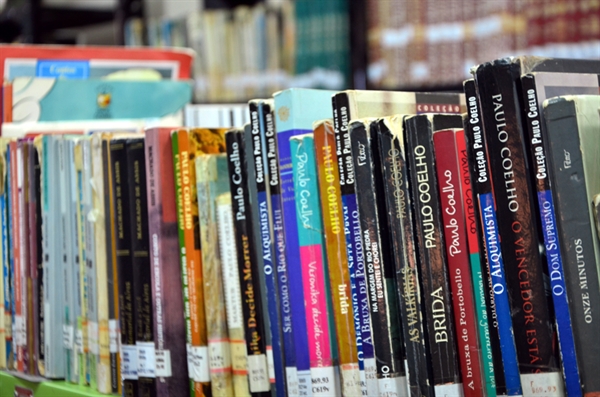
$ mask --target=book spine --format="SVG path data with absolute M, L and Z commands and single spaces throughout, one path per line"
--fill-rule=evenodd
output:
M 86 270 L 85 229 L 84 204 L 83 195 L 84 183 L 82 150 L 83 140 L 77 140 L 73 146 L 73 159 L 75 183 L 76 186 L 74 207 L 75 211 L 75 223 L 74 238 L 76 239 L 77 257 L 77 275 L 78 297 L 79 315 L 77 320 L 76 343 L 79 367 L 79 385 L 89 385 L 89 376 L 87 356 L 88 350 L 88 334 L 87 310 L 88 306 L 88 288 L 86 284 Z
M 436 154 L 436 168 L 438 179 L 443 226 L 448 262 L 449 281 L 453 296 L 454 322 L 457 335 L 458 354 L 462 377 L 464 396 L 469 397 L 475 397 L 483 395 L 482 371 L 476 324 L 475 301 L 471 280 L 471 272 L 467 247 L 467 235 L 463 204 L 461 199 L 463 195 L 461 187 L 457 141 L 456 136 L 465 132 L 461 130 L 448 130 L 435 132 L 433 138 L 434 150 Z
M 171 132 L 172 157 L 174 176 L 175 198 L 177 213 L 177 220 L 182 280 L 185 323 L 186 321 L 186 341 L 187 365 L 190 384 L 190 397 L 196 397 L 196 393 L 200 393 L 201 386 L 197 386 L 195 366 L 193 362 L 194 356 L 192 349 L 193 344 L 199 344 L 199 337 L 197 329 L 195 315 L 190 301 L 194 287 L 193 283 L 190 284 L 190 278 L 187 264 L 188 260 L 186 253 L 183 201 L 180 154 L 177 132 Z
M 420 263 L 430 352 L 432 363 L 433 384 L 438 395 L 444 387 L 461 387 L 456 350 L 456 340 L 454 329 L 447 264 L 442 228 L 441 209 L 435 169 L 435 157 L 432 138 L 432 123 L 427 115 L 411 117 L 407 119 L 407 145 L 410 149 L 407 154 L 411 179 L 412 198 L 414 203 L 416 233 Z
M 305 301 L 305 313 L 308 332 L 308 336 L 313 396 L 336 395 L 339 388 L 336 381 L 336 370 L 334 361 L 330 319 L 331 308 L 329 286 L 325 276 L 326 259 L 323 250 L 321 215 L 319 207 L 319 195 L 313 139 L 309 134 L 289 138 L 290 152 L 292 156 L 294 188 L 297 210 L 297 224 L 302 271 Z
M 597 345 L 592 341 L 597 339 L 597 332 L 594 327 L 596 314 L 600 307 L 600 296 L 598 284 L 598 264 L 594 246 L 598 244 L 592 229 L 596 226 L 591 222 L 589 197 L 595 194 L 585 183 L 586 178 L 583 158 L 584 146 L 579 135 L 574 103 L 569 101 L 559 101 L 551 103 L 544 111 L 545 124 L 542 130 L 542 139 L 547 139 L 549 172 L 553 186 L 552 193 L 555 199 L 560 247 L 563 254 L 566 286 L 566 292 L 569 298 L 573 331 L 575 335 L 575 345 L 584 395 L 592 396 L 600 390 L 600 384 L 593 368 L 600 366 Z M 559 338 L 563 336 L 559 327 Z M 560 314 L 557 308 L 557 321 Z
M 192 374 L 195 381 L 196 397 L 207 396 L 210 392 L 210 365 L 208 353 L 208 340 L 205 309 L 203 304 L 204 300 L 202 265 L 202 258 L 198 225 L 198 207 L 195 180 L 195 165 L 193 159 L 196 154 L 197 149 L 193 147 L 193 142 L 190 137 L 191 132 L 184 130 L 178 130 L 177 135 L 181 176 L 184 233 L 185 247 L 190 293 L 189 298 L 193 333 L 196 328 L 198 341 L 192 344 L 193 368 Z
M 240 283 L 243 298 L 242 305 L 247 352 L 249 387 L 252 396 L 270 396 L 270 386 L 263 323 L 263 308 L 260 302 L 260 290 L 258 276 L 259 270 L 256 266 L 253 238 L 251 231 L 251 224 L 252 220 L 247 210 L 250 204 L 247 192 L 247 182 L 245 172 L 243 138 L 243 132 L 233 131 L 227 133 L 226 138 L 230 183 L 230 187 L 232 194 L 232 210 L 234 214 L 234 222 L 238 260 Z
M 399 323 L 397 308 L 390 305 L 389 295 L 395 292 L 395 281 L 389 282 L 386 278 L 386 264 L 384 263 L 381 231 L 378 217 L 376 180 L 373 175 L 375 172 L 374 157 L 372 153 L 372 139 L 368 123 L 356 122 L 349 125 L 356 191 L 357 207 L 359 214 L 362 243 L 364 251 L 368 298 L 374 346 L 374 351 L 377 364 L 377 381 L 379 394 L 398 394 L 407 389 L 403 358 L 398 343 L 399 331 L 398 327 Z
M 547 160 L 548 156 L 545 136 L 542 132 L 542 116 L 536 89 L 535 78 L 531 75 L 526 75 L 521 78 L 523 101 L 526 105 L 525 129 L 531 163 L 534 167 L 530 170 L 534 175 L 535 187 L 537 194 L 537 210 L 541 225 L 550 282 L 557 331 L 564 378 L 567 394 L 571 396 L 578 395 L 581 391 L 580 379 L 568 298 L 563 261 L 560 249 L 560 237 L 557 229 L 556 212 L 552 192 Z
M 135 288 L 134 269 L 131 256 L 131 225 L 126 213 L 131 211 L 129 191 L 127 186 L 133 182 L 128 180 L 128 171 L 126 141 L 122 139 L 112 139 L 110 145 L 110 150 L 113 200 L 114 206 L 115 244 L 118 274 L 120 337 L 121 371 L 123 392 L 125 397 L 133 397 L 137 396 L 139 384 L 137 358 L 135 312 L 134 304 L 135 300 Z
M 6 272 L 5 281 L 6 285 L 5 294 L 5 323 L 7 351 L 7 369 L 13 370 L 16 352 L 14 348 L 13 339 L 14 339 L 12 326 L 13 322 L 13 313 L 14 289 L 13 280 L 14 276 L 13 261 L 13 256 L 14 252 L 12 242 L 13 234 L 12 229 L 13 215 L 12 217 L 13 206 L 13 202 L 11 182 L 12 168 L 10 158 L 10 145 L 8 145 L 6 153 L 6 174 L 5 178 L 6 194 L 6 211 L 5 215 L 7 220 L 6 225 Z
M 167 397 L 189 396 L 191 388 L 187 367 L 186 345 L 190 340 L 187 332 L 189 323 L 189 312 L 184 304 L 187 284 L 187 279 L 182 276 L 178 235 L 176 196 L 173 162 L 173 154 L 170 143 L 170 129 L 150 129 L 146 133 L 145 153 L 147 188 L 148 216 L 148 233 L 151 249 L 151 271 L 153 318 L 153 332 L 155 344 L 155 354 L 156 396 Z
M 17 327 L 17 332 L 20 332 L 21 356 L 19 360 L 20 371 L 23 373 L 29 373 L 29 367 L 30 361 L 28 343 L 31 324 L 28 324 L 28 319 L 30 295 L 28 285 L 29 273 L 28 250 L 29 252 L 28 240 L 26 236 L 28 233 L 28 223 L 29 215 L 28 200 L 26 196 L 27 184 L 27 170 L 28 162 L 27 157 L 26 142 L 20 139 L 17 143 L 17 165 L 18 209 L 19 213 L 18 224 L 18 233 L 17 242 L 19 246 L 19 263 L 20 267 L 19 272 L 21 303 L 20 302 L 21 319 L 20 323 Z
M 18 221 L 17 212 L 17 203 L 15 199 L 16 193 L 16 156 L 12 141 L 7 152 L 7 162 L 9 166 L 7 180 L 9 188 L 8 216 L 9 218 L 9 251 L 10 285 L 10 321 L 11 347 L 12 355 L 8 366 L 13 370 L 17 370 L 18 361 L 17 344 L 19 341 L 19 336 L 15 331 L 16 309 L 16 287 L 15 260 L 15 238 L 14 223 Z M 61 319 L 64 317 L 61 310 Z M 62 308 L 63 303 L 61 300 L 60 304 Z
M 275 251 L 274 255 L 277 272 L 277 282 L 279 297 L 283 346 L 286 371 L 286 383 L 288 395 L 294 397 L 299 395 L 299 383 L 296 365 L 296 356 L 294 330 L 292 317 L 293 313 L 291 305 L 291 284 L 289 279 L 286 252 L 286 246 L 287 240 L 285 234 L 284 226 L 280 177 L 277 136 L 275 132 L 274 111 L 273 107 L 263 105 L 265 122 L 264 135 L 261 135 L 261 142 L 266 149 L 271 217 L 271 227 Z
M 127 179 L 126 177 L 129 200 L 129 206 L 127 210 L 129 214 L 131 249 L 130 255 L 133 274 L 133 309 L 134 313 L 133 322 L 135 326 L 135 343 L 137 350 L 137 360 L 138 392 L 140 396 L 152 397 L 157 395 L 155 382 L 156 372 L 156 366 L 153 324 L 153 311 L 151 299 L 151 278 L 150 251 L 148 232 L 148 210 L 146 185 L 145 154 L 145 145 L 143 139 L 131 139 L 126 142 Z
M 120 354 L 120 340 L 119 336 L 121 332 L 119 328 L 119 283 L 116 254 L 116 250 L 114 201 L 110 151 L 110 135 L 102 135 L 102 147 L 103 189 L 104 219 L 105 223 L 104 228 L 106 248 L 106 277 L 108 289 L 108 338 L 110 357 L 110 378 L 112 393 L 120 393 L 122 388 L 121 375 Z
M 339 186 L 339 176 L 335 146 L 335 138 L 333 124 L 329 121 L 317 126 L 314 133 L 314 144 L 317 163 L 321 206 L 323 217 L 323 225 L 325 237 L 329 279 L 330 283 L 330 293 L 333 298 L 333 305 L 336 334 L 338 344 L 341 378 L 342 394 L 356 396 L 362 395 L 357 350 L 355 346 L 356 336 L 352 302 L 351 290 L 342 215 L 341 193 Z
M 281 196 L 286 259 L 288 278 L 295 281 L 289 283 L 289 290 L 292 324 L 296 354 L 296 363 L 298 382 L 298 395 L 310 395 L 311 382 L 307 324 L 305 315 L 303 282 L 298 237 L 296 208 L 292 167 L 292 157 L 290 152 L 289 141 L 290 137 L 312 131 L 304 130 L 289 130 L 276 132 L 277 140 Z
M 355 181 L 354 170 L 351 148 L 349 128 L 349 102 L 347 94 L 341 93 L 333 97 L 334 122 L 336 145 L 336 153 L 338 160 L 338 165 L 346 241 L 348 264 L 352 285 L 353 297 L 356 293 L 358 305 L 357 310 L 360 323 L 362 360 L 359 359 L 359 366 L 362 365 L 361 378 L 363 395 L 378 395 L 377 374 L 373 343 L 369 304 L 367 294 L 367 286 L 365 272 L 365 261 L 360 226 L 360 222 L 354 185 Z
M 243 317 L 237 253 L 233 221 L 231 193 L 227 192 L 217 197 L 217 223 L 219 235 L 219 248 L 221 257 L 225 300 L 227 312 L 227 322 L 231 347 L 231 356 L 235 396 L 249 396 L 246 343 L 244 333 L 244 321 Z
M 1 160 L 4 167 L 3 174 L 2 174 L 4 189 L 2 196 L 0 196 L 0 207 L 2 219 L 2 242 L 3 286 L 3 322 L 0 326 L 5 330 L 4 339 L 0 341 L 4 345 L 5 353 L 6 369 L 10 369 L 12 350 L 11 316 L 10 309 L 10 272 L 9 249 L 9 223 L 10 223 L 8 211 L 10 207 L 10 189 L 8 183 L 8 179 L 10 168 L 7 158 L 7 152 Z
M 2 190 L 0 194 L 0 230 L 1 234 L 0 247 L 1 252 L 0 256 L 0 260 L 2 264 L 2 282 L 0 286 L 0 299 L 2 299 L 2 308 L 0 308 L 0 364 L 3 369 L 7 369 L 9 346 L 7 342 L 7 337 L 9 333 L 6 321 L 7 315 L 7 306 L 9 305 L 8 296 L 8 285 L 9 281 L 8 262 L 7 258 L 8 250 L 6 242 L 7 238 L 7 224 L 8 220 L 6 214 L 7 209 L 6 196 L 7 192 L 6 183 L 6 161 L 5 150 L 6 146 L 3 146 L 0 155 L 0 162 L 1 170 L 0 174 Z
M 28 216 L 27 223 L 28 232 L 26 236 L 28 247 L 28 268 L 27 289 L 28 293 L 27 312 L 27 345 L 29 358 L 28 369 L 30 375 L 37 375 L 38 339 L 39 332 L 38 325 L 38 298 L 36 285 L 37 281 L 38 252 L 37 245 L 39 240 L 36 225 L 37 219 L 36 208 L 35 165 L 34 163 L 36 155 L 32 140 L 28 140 L 25 147 L 26 153 L 27 168 L 26 173 L 26 189 L 25 193 Z
M 256 237 L 262 260 L 264 284 L 264 293 L 267 300 L 267 307 L 269 320 L 270 342 L 268 337 L 267 342 L 271 346 L 275 383 L 272 378 L 270 383 L 274 383 L 275 390 L 278 395 L 284 395 L 286 390 L 285 360 L 283 354 L 280 307 L 278 296 L 277 280 L 274 271 L 274 249 L 271 236 L 270 224 L 271 224 L 267 184 L 268 174 L 264 149 L 261 139 L 261 129 L 265 129 L 262 105 L 253 100 L 249 103 L 250 117 L 250 136 L 245 139 L 251 138 L 250 142 L 246 141 L 252 160 L 253 165 L 249 171 L 249 183 L 253 183 L 257 195 L 250 198 L 257 201 L 255 206 L 258 212 L 252 215 L 258 217 L 259 227 L 259 233 Z
M 221 270 L 221 263 L 218 244 L 218 228 L 216 222 L 216 209 L 215 199 L 218 194 L 228 190 L 228 184 L 226 162 L 226 155 L 198 155 L 195 160 L 196 187 L 199 213 L 199 224 L 202 253 L 204 290 L 210 365 L 211 381 L 211 389 L 214 397 L 225 397 L 234 393 L 232 376 L 230 344 L 227 333 L 227 327 Z
M 474 91 L 475 85 L 470 83 L 465 86 L 468 106 L 467 138 L 472 162 L 474 189 L 476 193 L 477 209 L 480 225 L 484 238 L 483 249 L 486 255 L 486 265 L 493 294 L 493 301 L 496 314 L 495 321 L 496 322 L 502 360 L 502 365 L 507 396 L 521 396 L 522 392 L 515 341 L 507 288 L 507 284 L 498 231 L 497 218 L 494 197 L 490 178 L 483 123 L 478 101 Z M 501 393 L 497 383 L 497 394 Z
M 421 396 L 434 396 L 434 390 L 430 381 L 431 374 L 428 365 L 429 360 L 424 335 L 425 327 L 422 308 L 421 289 L 419 282 L 419 270 L 417 264 L 415 242 L 408 181 L 407 167 L 402 130 L 403 126 L 403 116 L 396 116 L 391 119 L 380 119 L 379 124 L 379 131 L 378 142 L 386 203 L 391 247 L 395 259 L 396 273 L 396 288 L 399 299 L 400 316 L 405 344 L 408 386 L 410 395 Z M 394 128 L 394 134 L 389 128 Z
M 475 317 L 478 335 L 480 354 L 482 378 L 485 389 L 485 394 L 489 397 L 494 397 L 498 394 L 496 388 L 496 371 L 502 371 L 500 367 L 496 370 L 493 358 L 492 339 L 490 329 L 490 317 L 488 313 L 488 300 L 489 294 L 486 287 L 487 283 L 487 273 L 483 271 L 480 257 L 479 244 L 479 231 L 478 217 L 475 211 L 474 195 L 472 187 L 469 158 L 467 151 L 467 145 L 464 131 L 456 133 L 456 140 L 459 163 L 462 201 L 464 212 L 463 217 L 465 225 L 471 281 L 473 288 Z
M 556 390 L 552 395 L 562 392 L 563 384 L 553 343 L 553 327 L 548 300 L 545 293 L 544 280 L 544 260 L 539 253 L 538 217 L 534 209 L 532 190 L 528 176 L 528 160 L 524 152 L 524 141 L 520 103 L 517 86 L 519 68 L 517 64 L 507 60 L 501 60 L 494 63 L 485 64 L 477 68 L 476 79 L 480 96 L 482 116 L 490 165 L 491 176 L 498 213 L 498 225 L 502 242 L 502 251 L 511 302 L 512 315 L 522 384 L 532 386 L 523 389 L 525 394 L 540 387 L 549 387 Z
M 11 160 L 11 179 L 10 177 L 11 188 L 12 204 L 11 208 L 13 221 L 12 222 L 12 241 L 13 261 L 12 270 L 13 295 L 14 297 L 12 302 L 13 310 L 13 344 L 15 351 L 15 369 L 20 372 L 23 372 L 24 365 L 23 350 L 24 343 L 21 331 L 23 327 L 25 319 L 23 317 L 22 308 L 23 296 L 22 292 L 21 261 L 21 253 L 20 234 L 19 229 L 21 225 L 20 187 L 19 182 L 20 169 L 17 142 L 10 142 Z

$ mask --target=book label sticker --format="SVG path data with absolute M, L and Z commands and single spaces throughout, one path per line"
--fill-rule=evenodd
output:
M 137 369 L 138 368 L 137 361 L 138 351 L 136 345 L 121 345 L 121 374 L 123 380 L 138 380 Z
M 153 342 L 136 342 L 137 349 L 138 353 L 137 360 L 137 369 L 138 377 L 153 378 L 155 377 L 155 350 Z
M 335 371 L 333 366 L 328 367 L 315 367 L 311 368 L 311 375 L 312 395 L 313 397 L 337 395 L 340 393 L 336 390 L 336 386 Z
M 375 358 L 364 359 L 364 371 L 366 380 L 367 390 L 369 396 L 374 395 L 378 395 L 378 389 L 376 371 L 376 362 Z
M 297 371 L 298 383 L 298 387 L 299 395 L 302 396 L 310 396 L 311 394 L 310 387 L 311 389 L 311 375 L 310 370 L 303 370 L 301 371 Z
M 208 347 L 204 346 L 192 346 L 190 350 L 188 350 L 188 365 L 190 369 L 190 377 L 196 382 L 203 383 L 210 382 L 209 363 L 208 351 Z
M 112 319 L 113 320 L 109 320 L 109 349 L 110 353 L 117 353 L 119 349 L 118 336 L 118 320 Z
M 247 360 L 246 345 L 244 340 L 230 340 L 230 344 L 232 361 L 232 369 L 235 374 L 247 375 Z
M 267 346 L 266 348 L 267 358 L 267 362 L 269 379 L 270 383 L 275 383 L 275 382 L 274 361 L 273 356 L 272 346 Z
M 99 346 L 98 342 L 99 338 L 99 334 L 98 323 L 96 322 L 89 322 L 88 325 L 88 345 L 89 349 L 92 354 L 97 355 L 99 354 Z
M 16 346 L 26 346 L 26 333 L 23 332 L 25 324 L 23 316 L 19 315 L 14 315 L 14 326 L 13 339 Z M 65 326 L 63 326 L 63 335 L 64 333 Z M 64 334 L 63 337 L 64 339 Z
M 268 375 L 267 360 L 266 355 L 263 354 L 259 355 L 251 355 L 247 357 L 248 365 L 248 371 L 250 390 L 251 393 L 262 392 L 266 392 L 270 390 L 270 384 Z
M 156 377 L 171 377 L 172 375 L 171 369 L 170 350 L 155 350 L 155 373 Z
M 453 384 L 436 385 L 434 388 L 435 390 L 435 396 L 446 397 L 463 396 L 463 390 L 462 383 L 455 383 Z
M 75 344 L 76 350 L 79 354 L 83 354 L 84 352 L 83 330 L 81 329 L 77 329 L 75 335 Z
M 406 377 L 395 377 L 393 378 L 386 378 L 378 379 L 378 383 L 379 395 L 386 396 L 399 396 L 404 394 L 408 389 L 407 384 Z M 448 395 L 448 397 L 453 396 L 462 396 L 462 389 L 459 394 Z
M 293 397 L 299 397 L 298 380 L 297 371 L 296 367 L 286 367 L 287 389 L 288 396 Z
M 523 391 L 523 397 L 533 397 L 537 396 L 552 397 L 559 397 L 565 395 L 563 378 L 561 372 L 552 372 L 548 373 L 526 374 L 520 375 Z
M 219 340 L 213 341 L 209 341 L 209 349 L 210 371 L 213 373 L 231 372 L 231 358 L 230 345 L 228 341 Z
M 361 385 L 360 372 L 358 364 L 345 364 L 341 366 L 342 386 L 342 394 L 350 396 L 358 396 L 362 395 Z
M 65 348 L 69 350 L 73 348 L 74 340 L 74 328 L 71 326 L 67 325 L 63 325 L 63 344 Z M 15 317 L 15 321 L 17 320 Z

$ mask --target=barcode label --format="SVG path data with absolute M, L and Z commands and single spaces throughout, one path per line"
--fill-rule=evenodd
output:
M 134 380 L 138 379 L 137 369 L 138 369 L 137 359 L 138 357 L 138 351 L 136 345 L 121 345 L 121 372 L 123 380 Z
M 118 324 L 118 320 L 109 320 L 109 349 L 110 353 L 116 353 L 119 351 Z
M 171 369 L 170 352 L 169 350 L 155 350 L 155 364 L 156 362 L 155 371 L 156 377 L 171 377 L 172 375 Z
M 137 367 L 138 377 L 155 378 L 155 350 L 153 342 L 137 342 L 136 344 L 138 352 L 138 358 Z

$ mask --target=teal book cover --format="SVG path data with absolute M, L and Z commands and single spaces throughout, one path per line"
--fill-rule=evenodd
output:
M 289 142 L 291 137 L 313 132 L 313 122 L 332 117 L 332 96 L 337 92 L 331 91 L 307 89 L 289 89 L 276 93 L 274 97 L 276 118 L 276 133 L 283 216 L 283 225 L 285 232 L 285 253 L 287 262 L 288 276 L 290 280 L 302 280 L 302 272 L 298 239 L 297 221 L 291 151 Z M 303 282 L 292 282 L 290 286 L 290 298 L 292 317 L 292 325 L 296 350 L 296 366 L 300 393 L 310 393 L 311 387 L 311 380 L 307 325 L 305 315 Z
M 337 395 L 341 388 L 336 383 L 336 343 L 333 330 L 333 314 L 325 255 L 322 220 L 313 135 L 307 134 L 290 138 L 290 148 L 292 156 L 294 185 L 296 204 L 298 237 L 305 303 L 305 313 L 307 325 L 311 378 L 313 385 L 313 395 Z
M 192 88 L 190 83 L 185 81 L 137 81 L 83 80 L 21 77 L 14 79 L 13 84 L 12 122 L 61 121 L 106 119 L 138 119 L 159 118 L 173 114 L 181 110 L 192 99 Z

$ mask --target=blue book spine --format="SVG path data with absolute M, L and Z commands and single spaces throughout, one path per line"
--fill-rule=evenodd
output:
M 7 148 L 6 161 L 7 169 L 6 173 L 7 177 L 6 185 L 7 199 L 7 216 L 8 220 L 7 224 L 8 228 L 7 238 L 8 252 L 8 262 L 9 280 L 8 284 L 9 290 L 9 297 L 10 329 L 6 330 L 11 334 L 11 338 L 7 338 L 7 351 L 8 355 L 7 366 L 14 364 L 16 368 L 16 351 L 14 343 L 15 341 L 14 324 L 16 309 L 14 290 L 14 262 L 13 239 L 17 237 L 13 235 L 13 221 L 17 221 L 12 218 L 12 207 L 17 204 L 12 202 L 10 178 L 11 172 L 11 161 L 10 148 Z
M 512 326 L 512 321 L 506 282 L 504 265 L 500 248 L 500 239 L 494 201 L 492 193 L 479 194 L 479 203 L 487 255 L 489 264 L 497 313 L 497 317 L 501 351 L 503 360 L 507 393 L 510 396 L 518 396 L 522 395 L 522 391 L 518 366 L 517 355 Z
M 290 293 L 290 286 L 288 274 L 286 255 L 286 241 L 283 220 L 283 211 L 281 197 L 279 167 L 278 161 L 277 138 L 275 133 L 274 116 L 274 110 L 271 103 L 263 103 L 262 115 L 265 129 L 261 130 L 261 142 L 265 150 L 267 177 L 269 188 L 269 196 L 271 215 L 271 234 L 273 243 L 279 299 L 283 348 L 287 391 L 289 396 L 298 396 L 298 383 L 296 355 Z
M 279 311 L 279 303 L 278 292 L 273 260 L 274 252 L 270 226 L 271 222 L 270 217 L 268 194 L 266 187 L 267 181 L 265 158 L 263 154 L 263 146 L 260 138 L 264 125 L 260 116 L 262 105 L 251 100 L 250 109 L 252 148 L 252 154 L 254 158 L 255 180 L 257 191 L 258 218 L 260 226 L 260 234 L 265 282 L 266 289 L 270 331 L 276 389 L 276 396 L 286 396 L 286 389 L 281 327 L 280 328 L 281 319 Z
M 8 224 L 7 207 L 6 203 L 7 199 L 7 188 L 5 191 L 0 197 L 0 210 L 2 226 L 2 237 L 3 257 L 2 255 L 3 272 L 4 294 L 3 298 L 4 304 L 3 309 L 6 316 L 10 311 L 10 265 L 8 257 L 9 257 L 8 236 Z M 0 341 L 0 343 L 6 343 L 6 362 L 8 364 L 11 353 L 11 340 L 7 337 L 4 341 Z M 5 329 L 5 335 L 10 335 L 10 331 Z M 1 325 L 5 327 L 5 324 Z M 5 185 L 7 187 L 6 182 Z

